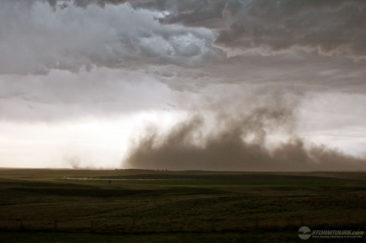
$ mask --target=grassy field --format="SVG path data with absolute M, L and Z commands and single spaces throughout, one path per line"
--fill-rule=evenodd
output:
M 300 226 L 306 225 L 313 229 L 342 229 L 365 230 L 366 220 L 366 173 L 259 173 L 180 171 L 107 170 L 28 170 L 0 169 L 0 242 L 128 242 L 263 242 L 285 242 L 302 241 L 298 238 L 297 231 Z

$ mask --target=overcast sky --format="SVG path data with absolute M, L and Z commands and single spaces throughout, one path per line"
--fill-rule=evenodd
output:
M 312 0 L 302 1 L 280 0 L 171 0 L 1 0 L 0 5 L 0 167 L 59 167 L 183 169 L 228 170 L 353 170 L 366 169 L 366 20 L 366 2 L 362 0 Z

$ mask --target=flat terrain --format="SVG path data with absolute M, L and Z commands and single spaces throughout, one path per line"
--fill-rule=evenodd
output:
M 296 232 L 300 226 L 306 225 L 313 229 L 342 229 L 365 230 L 366 220 L 366 173 L 323 173 L 318 172 L 304 173 L 262 173 L 179 171 L 108 170 L 28 170 L 0 169 L 0 242 L 125 242 L 238 242 L 249 241 L 272 242 L 287 242 L 300 241 Z

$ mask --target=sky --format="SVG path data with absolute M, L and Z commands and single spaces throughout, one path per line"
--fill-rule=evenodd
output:
M 52 0 L 1 0 L 0 5 L 0 167 L 51 168 L 90 168 L 97 169 L 124 168 L 190 170 L 296 171 L 334 170 L 339 171 L 366 170 L 366 46 L 366 2 L 362 0 L 312 0 L 302 1 L 280 0 Z

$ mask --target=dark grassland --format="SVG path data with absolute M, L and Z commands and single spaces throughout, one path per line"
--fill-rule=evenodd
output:
M 365 230 L 366 216 L 366 173 L 323 173 L 318 172 L 304 173 L 209 172 L 187 171 L 100 170 L 28 170 L 0 169 L 0 242 L 190 242 L 287 242 L 300 241 L 296 232 L 302 224 L 314 229 L 342 229 Z M 78 180 L 74 178 L 96 178 L 100 180 Z M 306 242 L 318 241 L 314 239 Z

